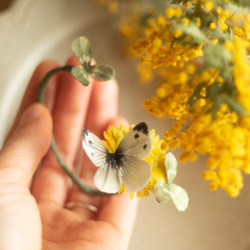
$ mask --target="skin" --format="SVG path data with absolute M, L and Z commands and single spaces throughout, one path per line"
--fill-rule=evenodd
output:
M 45 249 L 83 249 L 92 250 L 127 249 L 136 213 L 137 201 L 131 199 L 126 195 L 117 195 L 106 197 L 91 196 L 80 191 L 70 180 L 59 167 L 49 147 L 53 130 L 57 145 L 63 158 L 70 169 L 81 168 L 79 174 L 86 183 L 93 185 L 93 178 L 96 168 L 83 153 L 81 146 L 81 132 L 83 127 L 87 128 L 101 138 L 103 130 L 107 129 L 109 125 L 117 126 L 121 123 L 127 123 L 125 119 L 117 116 L 117 110 L 118 88 L 115 80 L 102 83 L 91 79 L 90 85 L 86 88 L 78 82 L 67 72 L 60 73 L 51 78 L 46 94 L 46 107 L 35 102 L 38 84 L 48 71 L 59 65 L 53 61 L 47 61 L 40 64 L 35 71 L 28 86 L 14 124 L 0 153 L 0 249 L 22 249 L 26 250 Z M 94 205 L 97 209 L 96 213 L 84 206 L 74 206 L 69 209 L 65 208 L 66 204 L 72 201 L 79 201 Z M 77 65 L 76 59 L 72 56 L 66 64 Z M 39 171 L 34 175 L 35 171 L 40 162 Z

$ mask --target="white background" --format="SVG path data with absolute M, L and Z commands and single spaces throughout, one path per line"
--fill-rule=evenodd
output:
M 12 122 L 29 79 L 34 69 L 41 60 L 48 59 L 54 59 L 63 64 L 67 57 L 71 55 L 70 45 L 73 39 L 80 35 L 85 35 L 90 39 L 97 62 L 110 64 L 115 67 L 120 88 L 119 113 L 124 116 L 132 123 L 136 123 L 144 120 L 162 136 L 164 131 L 171 126 L 171 121 L 167 119 L 157 119 L 147 114 L 142 105 L 142 100 L 151 97 L 155 89 L 154 85 L 141 86 L 135 69 L 136 61 L 125 57 L 122 39 L 117 28 L 117 17 L 108 13 L 105 8 L 93 5 L 91 0 L 16 0 L 9 10 L 0 13 L 0 125 L 0 147 Z M 142 249 L 147 250 L 158 249 L 183 250 L 209 250 L 213 249 L 228 250 L 245 250 L 250 249 L 250 210 L 249 177 L 245 176 L 245 187 L 238 198 L 231 198 L 223 191 L 212 192 L 208 190 L 208 183 L 202 179 L 201 174 L 205 167 L 205 158 L 200 157 L 195 163 L 179 164 L 179 170 L 175 183 L 185 188 L 190 195 L 190 205 L 186 212 L 178 212 L 171 202 L 165 205 L 158 204 L 153 196 L 141 199 L 138 214 L 129 249 L 134 250 Z

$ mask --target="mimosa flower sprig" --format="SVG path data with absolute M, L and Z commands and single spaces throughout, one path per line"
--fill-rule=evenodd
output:
M 88 75 L 91 75 L 95 79 L 99 81 L 106 81 L 114 78 L 115 74 L 114 70 L 111 66 L 103 65 L 91 65 L 92 56 L 93 58 L 91 47 L 89 40 L 85 37 L 79 37 L 73 41 L 72 46 L 71 46 L 74 53 L 77 58 L 82 65 L 83 66 L 76 66 L 68 65 L 56 68 L 48 72 L 45 76 L 41 82 L 39 86 L 38 91 L 37 101 L 43 104 L 45 103 L 45 94 L 47 85 L 50 78 L 55 74 L 62 71 L 71 72 L 74 77 L 81 82 L 84 86 L 88 86 L 90 81 Z M 109 195 L 98 190 L 91 187 L 86 184 L 68 168 L 60 154 L 55 141 L 54 137 L 52 137 L 51 148 L 54 153 L 59 164 L 63 170 L 81 190 L 85 192 L 94 195 L 103 196 Z
M 208 155 L 207 165 L 208 169 L 203 172 L 204 179 L 210 180 L 209 189 L 214 190 L 221 188 L 226 190 L 229 195 L 234 197 L 238 195 L 243 185 L 243 179 L 242 172 L 249 174 L 250 170 L 250 70 L 249 54 L 250 48 L 250 16 L 249 11 L 250 1 L 210 0 L 173 0 L 171 1 L 160 1 L 167 5 L 164 9 L 159 5 L 159 1 L 146 1 L 151 3 L 146 5 L 142 1 L 130 2 L 129 10 L 133 9 L 142 10 L 122 17 L 121 22 L 121 30 L 131 41 L 140 38 L 130 49 L 135 55 L 140 56 L 140 64 L 138 68 L 143 79 L 148 80 L 155 75 L 160 82 L 156 89 L 156 94 L 150 99 L 144 101 L 143 105 L 147 111 L 157 117 L 167 116 L 175 120 L 173 128 L 165 132 L 162 149 L 181 147 L 183 151 L 179 157 L 182 162 L 196 160 L 198 154 Z
M 88 129 L 83 129 L 82 138 L 83 148 L 95 165 L 99 167 L 94 178 L 94 182 L 99 189 L 105 191 L 104 193 L 87 185 L 67 167 L 61 156 L 53 136 L 51 143 L 51 148 L 54 153 L 59 164 L 63 170 L 82 191 L 92 195 L 105 196 L 111 193 L 124 193 L 128 192 L 127 186 L 134 192 L 129 192 L 131 199 L 134 195 L 147 197 L 149 195 L 149 191 L 153 192 L 157 195 L 155 186 L 158 181 L 166 181 L 167 171 L 171 174 L 174 170 L 164 166 L 165 150 L 160 149 L 162 142 L 153 130 L 149 131 L 146 123 L 143 122 L 129 128 L 121 125 L 120 129 L 110 126 L 108 130 L 104 132 L 105 141 L 102 141 L 93 134 Z M 44 103 L 45 99 L 45 92 L 49 79 L 56 73 L 63 71 L 69 72 L 86 87 L 90 83 L 88 75 L 90 75 L 95 79 L 101 81 L 106 81 L 112 79 L 115 75 L 112 67 L 105 65 L 91 65 L 92 55 L 91 47 L 87 38 L 83 37 L 79 37 L 72 42 L 72 49 L 82 66 L 73 66 L 69 65 L 56 68 L 47 73 L 47 74 L 41 82 L 38 91 L 38 102 Z M 183 211 L 187 208 L 188 200 L 188 196 L 184 190 L 179 197 L 180 191 L 175 189 L 171 191 L 176 193 L 179 199 L 172 198 L 178 210 Z M 147 155 L 145 159 L 140 159 L 141 155 Z M 157 198 L 160 203 L 166 203 L 167 199 L 162 202 Z M 171 188 L 175 184 L 169 184 Z M 183 197 L 183 192 L 187 195 Z M 124 182 L 126 182 L 126 188 Z

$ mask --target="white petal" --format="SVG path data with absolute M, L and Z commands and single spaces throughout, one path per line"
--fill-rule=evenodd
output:
M 174 204 L 179 211 L 184 211 L 188 207 L 189 199 L 188 195 L 186 191 L 186 190 L 179 186 L 175 184 L 169 184 L 169 186 L 171 193 L 171 197 Z
M 168 202 L 170 200 L 171 196 L 169 188 L 169 185 L 163 181 L 159 181 L 155 184 L 154 189 L 154 191 L 155 197 L 158 202 L 162 204 L 164 204 Z
M 166 154 L 165 159 L 165 166 L 167 173 L 168 184 L 169 183 L 170 183 L 175 179 L 177 172 L 177 161 L 174 155 L 170 152 Z

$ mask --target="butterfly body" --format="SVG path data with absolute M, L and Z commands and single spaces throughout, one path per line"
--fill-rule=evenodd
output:
M 109 193 L 114 193 L 118 192 L 123 182 L 130 193 L 131 192 L 136 192 L 146 185 L 151 177 L 152 171 L 150 164 L 142 159 L 146 157 L 151 152 L 151 136 L 147 125 L 143 121 L 127 132 L 127 133 L 124 137 L 114 153 L 111 153 L 107 150 L 102 141 L 87 129 L 83 129 L 82 142 L 85 151 L 94 164 L 99 167 L 94 177 L 94 183 L 101 191 Z
M 118 148 L 115 153 L 111 153 L 107 152 L 106 158 L 106 162 L 111 165 L 112 168 L 120 168 L 120 165 L 121 167 L 124 161 L 124 156 L 121 150 L 118 149 L 120 148 Z

